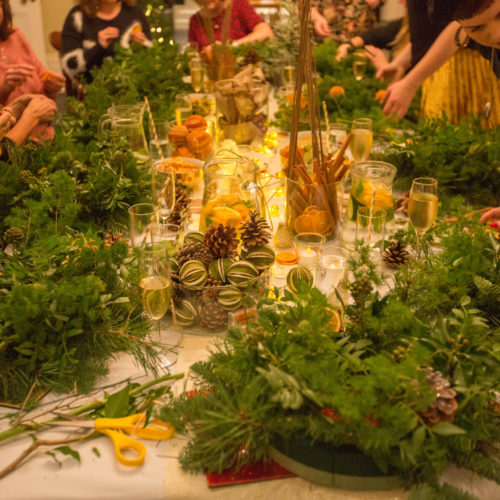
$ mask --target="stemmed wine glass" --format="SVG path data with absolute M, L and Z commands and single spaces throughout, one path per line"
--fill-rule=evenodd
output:
M 154 244 L 140 246 L 139 263 L 139 284 L 141 292 L 141 298 L 144 311 L 152 321 L 156 323 L 158 339 L 161 343 L 161 328 L 160 321 L 169 309 L 171 301 L 173 289 L 170 272 L 170 268 L 167 249 L 165 245 Z M 168 350 L 162 357 L 161 368 L 167 368 L 173 365 L 177 360 L 177 353 Z
M 151 242 L 151 230 L 152 226 L 158 224 L 159 220 L 159 216 L 158 211 L 153 204 L 147 203 L 141 203 L 131 206 L 128 211 L 130 218 L 130 238 L 131 242 L 134 247 L 140 247 L 148 242 Z
M 155 161 L 153 168 L 153 199 L 159 215 L 160 223 L 163 224 L 167 223 L 169 218 L 175 207 L 175 174 L 173 168 L 164 160 Z
M 417 259 L 420 259 L 422 243 L 422 237 L 427 230 L 432 226 L 436 218 L 438 210 L 438 181 L 433 178 L 427 178 L 423 177 L 414 179 L 412 183 L 408 207 L 408 213 L 411 224 L 415 230 L 417 242 Z

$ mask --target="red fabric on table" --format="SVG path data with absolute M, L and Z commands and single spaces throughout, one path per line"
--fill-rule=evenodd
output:
M 261 461 L 254 464 L 243 467 L 236 473 L 233 469 L 228 469 L 221 473 L 206 473 L 208 486 L 211 487 L 216 487 L 241 484 L 260 481 L 278 479 L 282 478 L 295 477 L 295 474 L 285 469 L 275 462 L 271 461 L 267 463 Z
M 233 4 L 231 20 L 229 32 L 229 39 L 233 40 L 237 40 L 251 33 L 257 24 L 264 22 L 247 0 L 234 0 Z M 189 35 L 189 42 L 198 42 L 199 49 L 206 46 L 210 43 L 206 32 L 201 14 L 198 12 L 190 18 Z M 212 23 L 216 39 L 221 40 L 224 15 L 225 10 L 212 19 Z

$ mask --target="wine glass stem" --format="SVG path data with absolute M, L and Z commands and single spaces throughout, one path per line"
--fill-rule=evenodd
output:
M 416 231 L 416 237 L 417 255 L 417 260 L 420 260 L 421 256 L 422 248 L 422 233 L 418 231 Z

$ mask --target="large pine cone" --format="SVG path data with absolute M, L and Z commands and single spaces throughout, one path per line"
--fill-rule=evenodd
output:
M 388 248 L 384 251 L 383 258 L 384 263 L 389 267 L 396 269 L 401 265 L 406 263 L 410 259 L 409 254 L 407 250 L 406 251 L 406 246 L 402 245 L 400 241 L 393 241 Z
M 6 229 L 3 236 L 5 241 L 14 245 L 21 242 L 24 238 L 24 233 L 22 229 L 15 227 L 11 228 Z
M 221 224 L 217 226 L 211 226 L 205 231 L 204 238 L 204 244 L 210 251 L 215 259 L 220 258 L 231 258 L 235 256 L 237 251 L 238 241 L 236 237 L 236 229 L 231 226 L 225 226 Z
M 218 289 L 214 287 L 209 287 L 203 291 L 200 300 L 200 324 L 204 327 L 211 331 L 219 331 L 224 329 L 227 325 L 228 319 L 228 312 L 222 308 L 217 300 Z
M 212 261 L 213 257 L 212 253 L 201 243 L 185 243 L 179 250 L 176 256 L 179 268 L 186 262 L 189 260 L 197 260 L 202 262 L 207 268 Z
M 260 56 L 258 52 L 254 49 L 249 49 L 246 53 L 244 59 L 244 66 L 248 65 L 257 64 L 260 60 Z
M 427 425 L 432 426 L 442 421 L 452 423 L 454 420 L 458 407 L 458 403 L 455 398 L 456 392 L 450 388 L 450 381 L 443 377 L 442 373 L 438 371 L 433 371 L 432 367 L 427 367 L 428 376 L 427 377 L 430 388 L 436 391 L 437 395 L 436 399 L 427 409 L 420 413 Z
M 270 227 L 267 221 L 255 212 L 250 212 L 248 221 L 240 226 L 242 246 L 248 250 L 249 248 L 264 246 L 269 242 L 271 238 Z

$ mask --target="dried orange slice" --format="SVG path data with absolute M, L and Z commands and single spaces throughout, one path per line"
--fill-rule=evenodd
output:
M 276 255 L 276 262 L 280 264 L 287 265 L 292 265 L 298 262 L 298 256 L 296 252 L 295 253 L 289 252 L 281 252 L 277 254 Z
M 326 211 L 322 210 L 316 210 L 309 213 L 312 219 L 312 224 L 313 232 L 321 234 L 326 235 L 330 229 L 330 224 L 327 216 Z
M 304 214 L 296 218 L 294 222 L 294 228 L 297 234 L 298 233 L 312 232 L 312 229 L 313 221 L 310 215 Z
M 311 205 L 307 207 L 306 208 L 303 213 L 305 215 L 311 214 L 310 213 L 311 211 L 315 211 L 319 210 L 319 207 L 315 205 Z
M 335 332 L 340 332 L 342 328 L 342 320 L 340 312 L 336 309 L 332 308 L 328 308 L 327 310 L 330 315 L 330 319 L 329 324 Z

